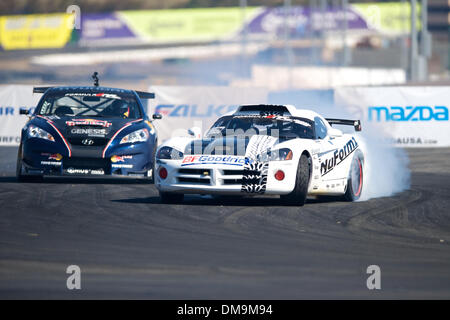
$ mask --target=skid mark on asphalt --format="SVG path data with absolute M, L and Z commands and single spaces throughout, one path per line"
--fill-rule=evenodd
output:
M 401 197 L 395 197 L 378 200 L 382 202 L 380 206 L 368 210 L 349 219 L 344 224 L 351 232 L 360 236 L 377 240 L 402 242 L 407 243 L 416 243 L 420 245 L 425 242 L 438 243 L 442 236 L 446 238 L 450 235 L 448 231 L 438 236 L 436 225 L 429 224 L 428 226 L 421 222 L 417 221 L 419 212 L 431 212 L 427 209 L 432 204 L 429 191 L 414 189 L 402 193 Z M 431 221 L 429 217 L 425 217 L 425 220 Z
M 253 208 L 244 208 L 246 207 L 239 209 L 226 216 L 223 220 L 223 224 L 225 228 L 229 229 L 230 231 L 235 232 L 241 234 L 249 234 L 250 232 L 248 227 L 243 220 L 245 216 L 250 215 L 254 215 L 255 213 L 255 209 Z

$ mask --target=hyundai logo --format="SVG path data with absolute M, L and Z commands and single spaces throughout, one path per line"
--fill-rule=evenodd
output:
M 94 143 L 95 142 L 91 139 L 86 139 L 82 140 L 82 143 L 85 145 L 93 145 Z

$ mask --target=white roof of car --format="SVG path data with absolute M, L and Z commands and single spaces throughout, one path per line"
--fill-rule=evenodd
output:
M 312 110 L 306 109 L 299 109 L 294 106 L 290 105 L 288 106 L 287 106 L 292 116 L 300 117 L 305 118 L 312 120 L 314 120 L 315 117 L 321 117 L 318 113 Z

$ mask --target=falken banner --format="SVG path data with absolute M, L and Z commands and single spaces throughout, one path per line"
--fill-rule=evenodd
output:
M 364 131 L 364 126 L 376 130 L 381 138 L 398 146 L 411 147 L 441 147 L 450 146 L 450 129 L 449 114 L 450 98 L 448 94 L 450 87 L 348 87 L 350 88 L 336 88 L 334 98 L 336 106 L 346 108 L 352 115 L 361 119 Z
M 268 98 L 268 93 L 267 89 L 261 88 L 241 88 L 214 86 L 150 86 L 149 91 L 155 93 L 155 100 L 149 100 L 147 113 L 150 115 L 156 113 L 162 114 L 163 118 L 154 122 L 156 128 L 158 133 L 158 139 L 160 143 L 174 136 L 186 136 L 188 128 L 195 127 L 199 127 L 202 133 L 205 133 L 209 128 L 218 118 L 231 111 L 234 111 L 239 105 L 246 104 L 259 104 L 266 103 Z
M 18 113 L 21 108 L 32 111 L 42 95 L 40 94 L 32 94 L 33 86 L 27 85 L 9 85 L 7 86 L 0 86 L 0 145 L 5 146 L 12 146 L 19 145 L 20 141 L 21 128 L 23 127 L 28 119 L 28 117 Z

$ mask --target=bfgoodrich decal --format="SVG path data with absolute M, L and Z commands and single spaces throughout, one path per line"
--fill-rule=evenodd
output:
M 228 165 L 243 166 L 246 161 L 244 157 L 234 156 L 229 156 L 201 155 L 203 156 L 197 155 L 192 156 L 185 156 L 182 162 L 181 166 L 193 165 L 204 164 L 219 164 Z
M 349 156 L 353 151 L 357 149 L 358 145 L 357 141 L 353 136 L 352 139 L 347 142 L 344 146 L 344 147 L 338 150 L 335 150 L 333 155 L 331 158 L 327 159 L 321 163 L 321 175 L 323 176 L 330 172 L 332 170 Z

